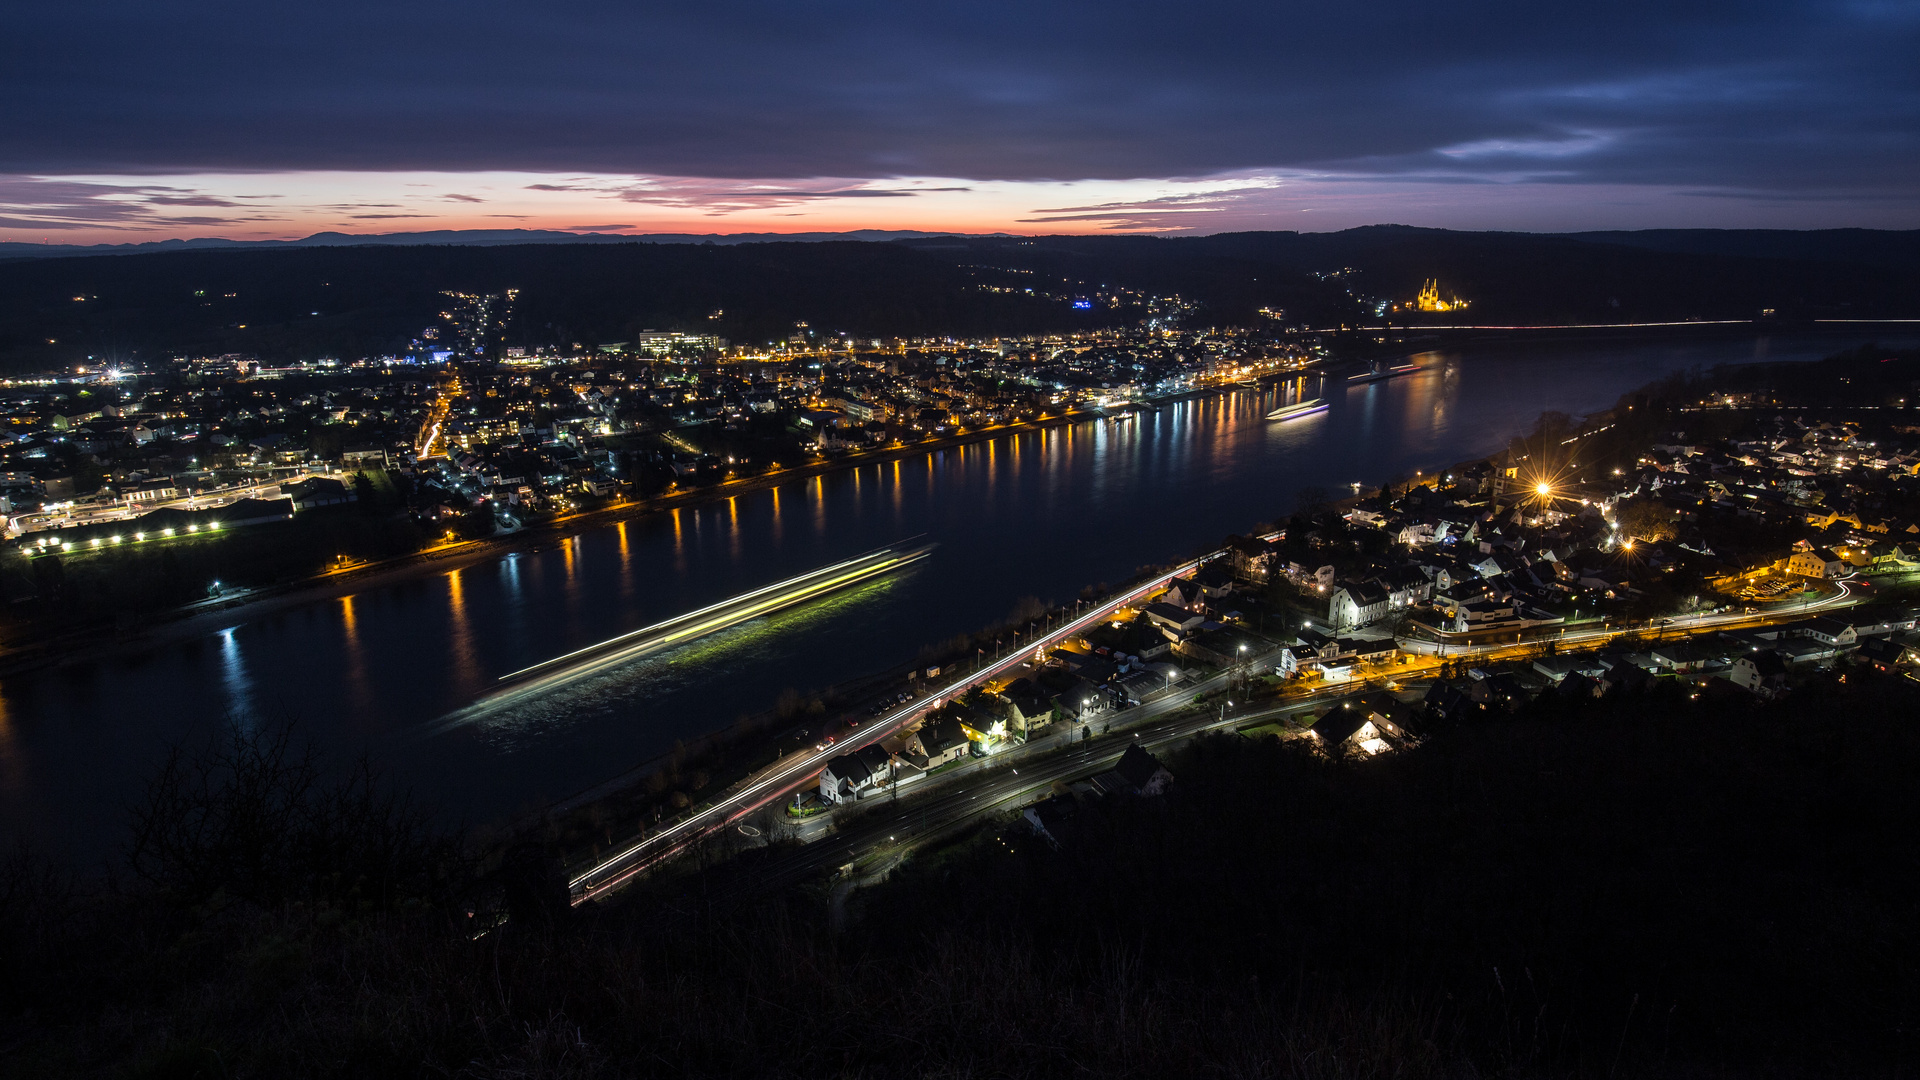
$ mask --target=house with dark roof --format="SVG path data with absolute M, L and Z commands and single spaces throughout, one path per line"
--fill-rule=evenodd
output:
M 339 480 L 326 477 L 311 477 L 285 489 L 285 493 L 291 498 L 294 508 L 301 511 L 325 506 L 342 505 L 356 501 L 357 496 L 353 490 Z
M 1072 795 L 1056 795 L 1029 806 L 1022 814 L 1024 820 L 1033 833 L 1057 850 L 1071 843 L 1076 832 L 1080 806 Z
M 957 720 L 950 717 L 935 717 L 909 736 L 910 745 L 916 745 L 926 761 L 924 768 L 931 770 L 963 757 L 969 752 L 971 741 Z
M 1437 719 L 1445 721 L 1457 721 L 1481 710 L 1481 706 L 1474 702 L 1468 694 L 1456 686 L 1443 680 L 1435 680 L 1424 697 L 1424 705 L 1429 714 Z
M 1228 557 L 1234 571 L 1244 577 L 1259 582 L 1265 582 L 1268 578 L 1276 556 L 1276 548 L 1271 542 L 1255 537 L 1233 535 L 1227 539 Z
M 830 759 L 823 768 L 819 777 L 820 798 L 829 805 L 858 798 L 860 793 L 871 787 L 877 781 L 872 770 L 856 753 L 845 753 Z
M 1908 650 L 1906 646 L 1888 636 L 1870 638 L 1861 644 L 1855 655 L 1857 659 L 1883 672 L 1890 672 L 1905 659 Z
M 1130 745 L 1113 769 L 1095 776 L 1092 782 L 1095 790 L 1104 795 L 1123 794 L 1145 797 L 1162 795 L 1172 785 L 1173 775 L 1154 755 L 1135 743 Z
M 1030 678 L 1023 677 L 1006 686 L 1000 695 L 1008 705 L 1010 725 L 1023 732 L 1030 734 L 1048 725 L 1053 719 L 1054 710 L 1051 700 Z
M 1756 650 L 1736 657 L 1727 676 L 1732 683 L 1763 697 L 1782 696 L 1787 690 L 1787 668 L 1784 659 L 1773 650 Z
M 1206 620 L 1204 615 L 1170 603 L 1157 602 L 1148 605 L 1144 610 L 1145 616 L 1155 625 L 1162 628 L 1175 640 L 1181 639 L 1201 626 Z
M 1356 750 L 1375 755 L 1388 747 L 1367 708 L 1355 706 L 1354 702 L 1343 702 L 1330 708 L 1319 716 L 1310 727 L 1308 733 L 1327 755 L 1338 757 Z

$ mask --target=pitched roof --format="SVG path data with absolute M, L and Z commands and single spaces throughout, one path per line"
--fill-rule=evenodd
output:
M 1150 753 L 1135 743 L 1130 745 L 1112 771 L 1118 773 L 1135 789 L 1146 786 L 1153 778 L 1156 773 L 1164 769 L 1164 765 Z

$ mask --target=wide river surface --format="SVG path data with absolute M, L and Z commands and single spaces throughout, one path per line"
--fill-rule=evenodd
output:
M 1578 413 L 1610 407 L 1621 393 L 1672 372 L 1726 362 L 1820 358 L 1856 342 L 1843 335 L 1657 343 L 1474 347 L 1421 354 L 1422 372 L 1365 387 L 1327 386 L 1330 411 L 1284 424 L 1264 421 L 1279 391 L 1241 392 L 1174 403 L 1127 423 L 1092 421 L 853 470 L 580 534 L 549 549 L 256 616 L 237 610 L 234 625 L 195 641 L 19 677 L 0 684 L 0 842 L 20 831 L 87 864 L 109 854 L 124 832 L 125 810 L 164 746 L 233 725 L 293 718 L 303 734 L 336 756 L 368 751 L 421 797 L 457 818 L 480 823 L 566 797 L 745 714 L 769 708 L 782 688 L 816 688 L 913 660 L 924 645 L 1001 621 L 1023 596 L 1068 601 L 1086 584 L 1121 581 L 1142 565 L 1188 555 L 1234 531 L 1287 514 L 1302 487 L 1376 483 L 1495 451 L 1548 408 Z M 873 583 L 640 660 L 478 722 L 446 721 L 502 674 L 842 558 L 919 534 L 939 544 L 931 558 Z

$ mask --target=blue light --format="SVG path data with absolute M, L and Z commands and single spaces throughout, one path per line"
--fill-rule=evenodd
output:
M 1094 306 L 1091 300 L 1080 299 L 1072 302 L 1072 308 L 1082 310 L 1089 310 Z

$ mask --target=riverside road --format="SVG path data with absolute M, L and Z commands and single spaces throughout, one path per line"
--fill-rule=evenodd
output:
M 1372 689 L 1389 681 L 1428 677 L 1448 661 L 1504 659 L 1532 654 L 1548 643 L 1594 648 L 1626 635 L 1680 636 L 1760 626 L 1860 602 L 1850 582 L 1840 580 L 1833 595 L 1764 612 L 1732 612 L 1670 620 L 1656 626 L 1588 629 L 1562 634 L 1544 628 L 1527 640 L 1453 646 L 1445 658 L 1415 659 L 1382 670 L 1378 683 L 1309 684 L 1251 710 L 1201 709 L 1179 716 L 1196 695 L 1227 692 L 1241 674 L 1230 670 L 1189 685 L 1167 689 L 1138 705 L 1101 716 L 1102 735 L 1091 736 L 1090 725 L 1063 723 L 1061 729 L 892 794 L 878 794 L 832 812 L 858 816 L 847 827 L 756 867 L 739 885 L 746 890 L 770 889 L 799 882 L 825 869 L 900 854 L 954 830 L 976 816 L 1023 805 L 1058 783 L 1104 772 L 1134 741 L 1151 750 L 1174 746 L 1208 730 L 1244 726 L 1263 719 L 1295 713 Z M 1010 670 L 1030 654 L 1023 650 L 888 716 L 862 738 L 774 765 L 708 809 L 617 854 L 574 878 L 575 903 L 608 895 L 686 845 L 810 784 L 826 759 L 892 735 L 928 707 Z M 1077 634 L 1219 553 L 1155 578 L 1067 623 L 1040 643 L 1042 649 Z M 1279 655 L 1277 649 L 1248 659 L 1247 672 L 1262 670 Z

